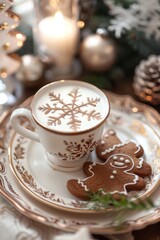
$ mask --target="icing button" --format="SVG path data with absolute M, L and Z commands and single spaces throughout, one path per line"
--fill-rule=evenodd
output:
M 105 138 L 108 138 L 109 137 L 108 134 L 105 134 Z
M 112 173 L 114 174 L 117 174 L 117 171 L 115 170 L 114 169 Z
M 110 179 L 113 179 L 116 178 L 112 175 L 111 174 Z

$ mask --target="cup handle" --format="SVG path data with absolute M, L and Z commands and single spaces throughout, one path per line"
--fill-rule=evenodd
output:
M 24 136 L 31 139 L 32 140 L 39 142 L 40 142 L 39 137 L 37 133 L 32 131 L 33 130 L 26 129 L 24 126 L 20 125 L 19 120 L 18 122 L 18 117 L 25 117 L 30 121 L 31 125 L 35 128 L 35 123 L 34 121 L 30 110 L 24 108 L 20 108 L 15 110 L 14 110 L 11 115 L 10 119 L 11 125 L 14 129 L 17 132 L 23 136 Z

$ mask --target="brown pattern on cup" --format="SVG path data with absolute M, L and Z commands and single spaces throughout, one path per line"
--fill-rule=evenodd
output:
M 90 152 L 94 150 L 97 144 L 97 142 L 93 139 L 95 139 L 95 135 L 94 134 L 90 134 L 87 139 L 83 139 L 79 142 L 71 142 L 73 141 L 67 142 L 69 141 L 64 140 L 64 144 L 66 145 L 66 149 L 65 150 L 69 153 L 61 153 L 55 154 L 58 158 L 64 161 L 73 161 L 78 158 L 80 159 L 83 158 L 90 150 Z
M 23 159 L 24 159 L 24 153 L 25 155 L 24 146 L 23 148 L 22 144 L 25 143 L 24 139 L 25 138 L 21 137 L 18 139 L 18 143 L 15 148 L 13 156 L 14 156 L 14 160 Z

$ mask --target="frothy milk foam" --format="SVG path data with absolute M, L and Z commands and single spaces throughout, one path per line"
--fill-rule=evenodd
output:
M 94 127 L 100 123 L 108 116 L 109 108 L 109 104 L 106 96 L 97 88 L 89 84 L 83 84 L 83 82 L 75 81 L 64 81 L 62 85 L 62 83 L 55 82 L 55 84 L 49 84 L 47 88 L 43 88 L 38 92 L 34 98 L 33 103 L 33 115 L 37 122 L 41 125 L 48 129 L 60 132 L 64 132 L 68 133 L 85 131 Z

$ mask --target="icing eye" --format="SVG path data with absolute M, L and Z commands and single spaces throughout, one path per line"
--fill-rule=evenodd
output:
M 112 173 L 114 174 L 117 174 L 117 171 L 115 170 L 114 169 Z
M 126 163 L 130 163 L 130 160 L 126 159 L 125 162 Z
M 117 160 L 119 158 L 117 156 L 113 156 L 113 160 Z
M 116 178 L 112 175 L 111 174 L 110 179 L 113 179 Z
M 124 161 L 124 158 L 122 157 L 120 157 L 120 161 Z

